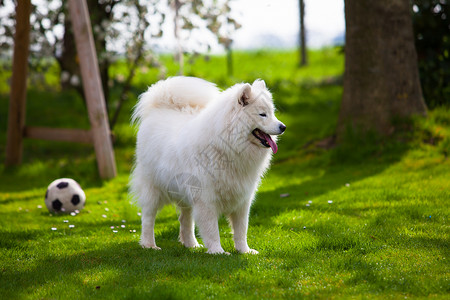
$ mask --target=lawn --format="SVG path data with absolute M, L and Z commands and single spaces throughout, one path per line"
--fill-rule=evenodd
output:
M 138 245 L 140 230 L 139 210 L 128 196 L 127 184 L 134 153 L 134 130 L 128 123 L 134 100 L 127 102 L 115 131 L 115 151 L 119 174 L 114 180 L 102 181 L 98 178 L 93 148 L 87 145 L 25 140 L 24 164 L 9 170 L 0 165 L 0 294 L 2 299 L 98 299 L 191 299 L 214 298 L 234 299 L 303 298 L 429 298 L 448 299 L 450 290 L 450 228 L 448 223 L 450 198 L 450 109 L 443 107 L 431 110 L 426 120 L 416 119 L 405 125 L 409 131 L 386 138 L 374 136 L 348 138 L 335 148 L 324 149 L 322 141 L 333 134 L 342 94 L 343 55 L 336 48 L 310 52 L 310 66 L 296 69 L 297 53 L 268 51 L 234 53 L 235 73 L 231 79 L 226 76 L 224 57 L 199 58 L 186 72 L 218 83 L 222 88 L 236 82 L 264 78 L 272 91 L 278 108 L 277 117 L 287 125 L 271 168 L 263 180 L 251 212 L 248 239 L 249 246 L 259 251 L 260 255 L 241 255 L 234 250 L 231 232 L 224 218 L 219 221 L 222 246 L 232 255 L 207 255 L 204 249 L 192 250 L 182 247 L 178 240 L 178 222 L 175 207 L 166 207 L 159 213 L 156 223 L 156 240 L 162 251 L 143 249 Z M 88 128 L 85 106 L 75 93 L 31 87 L 28 93 L 27 123 L 31 125 Z M 77 215 L 52 215 L 45 209 L 44 198 L 47 185 L 58 177 L 72 177 L 81 184 L 87 195 L 87 206 Z M 5 151 L 8 95 L 3 92 L 0 96 L 0 160 L 4 161 Z M 132 85 L 136 96 L 157 79 L 157 71 L 140 72 Z M 170 57 L 162 57 L 170 76 L 177 71 Z M 110 71 L 116 75 L 127 71 L 124 64 L 119 63 Z

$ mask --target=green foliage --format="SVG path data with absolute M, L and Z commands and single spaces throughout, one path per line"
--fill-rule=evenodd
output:
M 435 107 L 441 105 L 450 103 L 450 19 L 450 2 L 447 0 L 413 0 L 413 21 L 415 36 L 415 43 L 418 56 L 419 67 L 421 82 L 425 99 L 429 107 Z
M 109 89 L 112 85 L 122 87 L 122 93 L 119 97 L 124 98 L 130 87 L 128 82 L 133 79 L 135 69 L 149 65 L 160 66 L 163 74 L 164 66 L 157 61 L 157 56 L 153 51 L 159 47 L 153 43 L 169 32 L 169 36 L 174 32 L 177 43 L 177 55 L 182 57 L 184 53 L 198 55 L 197 51 L 206 51 L 216 44 L 220 44 L 227 49 L 231 46 L 233 33 L 241 27 L 232 10 L 229 0 L 204 1 L 200 0 L 187 1 L 169 0 L 149 0 L 145 1 L 133 0 L 96 1 L 90 0 L 87 4 L 103 87 L 106 103 L 109 104 Z M 39 5 L 33 2 L 31 8 L 30 56 L 28 77 L 38 83 L 45 82 L 44 73 L 54 73 L 52 69 L 57 64 L 59 68 L 56 78 L 64 90 L 74 88 L 83 96 L 80 75 L 79 59 L 77 55 L 74 33 L 70 21 L 67 0 L 42 0 Z M 0 0 L 0 7 L 2 14 L 0 21 L 0 56 L 0 64 L 11 60 L 15 28 L 15 0 Z M 121 74 L 121 79 L 109 77 L 109 68 L 119 57 L 126 61 L 128 71 Z M 0 66 L 1 69 L 10 72 L 11 64 L 7 63 Z M 183 60 L 181 59 L 177 67 L 178 71 L 183 71 Z M 174 27 L 174 31 L 163 29 L 170 24 Z M 0 93 L 3 92 L 1 80 L 3 77 L 0 73 Z M 210 39 L 200 38 L 202 34 L 210 35 Z M 191 46 L 193 41 L 197 46 Z
M 128 123 L 132 103 L 126 103 L 128 114 L 121 118 L 115 130 L 115 148 L 119 176 L 104 183 L 97 178 L 93 148 L 84 145 L 26 140 L 24 165 L 11 170 L 0 169 L 0 295 L 5 299 L 67 298 L 98 299 L 190 299 L 217 298 L 223 299 L 314 298 L 428 298 L 447 299 L 449 292 L 449 235 L 450 163 L 448 157 L 450 134 L 450 110 L 444 107 L 429 112 L 429 119 L 412 120 L 410 133 L 385 140 L 370 136 L 364 144 L 356 137 L 328 151 L 316 146 L 334 132 L 342 90 L 339 82 L 343 69 L 343 57 L 331 49 L 310 53 L 310 66 L 298 70 L 296 52 L 260 52 L 236 54 L 236 78 L 225 78 L 225 57 L 213 57 L 208 61 L 198 60 L 190 72 L 226 86 L 237 81 L 264 78 L 272 89 L 278 108 L 277 115 L 287 126 L 271 169 L 263 180 L 251 212 L 248 240 L 250 246 L 260 251 L 258 256 L 236 254 L 231 233 L 224 218 L 220 220 L 220 231 L 223 248 L 233 254 L 229 256 L 207 256 L 204 249 L 186 250 L 178 241 L 178 223 L 175 207 L 166 207 L 159 213 L 156 223 L 156 238 L 161 251 L 143 249 L 139 247 L 140 221 L 137 207 L 129 202 L 127 184 L 134 153 L 134 130 Z M 54 94 L 33 90 L 29 95 L 28 123 L 49 126 L 85 126 L 87 122 L 83 106 L 69 94 Z M 54 178 L 71 176 L 81 183 L 87 194 L 87 206 L 78 216 L 48 214 L 43 198 L 47 186 Z M 138 74 L 133 85 L 137 94 L 157 79 L 157 73 Z M 5 122 L 0 122 L 0 159 L 4 160 Z M 7 97 L 0 96 L 0 120 L 6 120 Z M 116 73 L 125 68 L 119 64 L 114 67 Z

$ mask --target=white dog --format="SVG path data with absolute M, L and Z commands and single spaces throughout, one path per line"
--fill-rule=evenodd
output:
M 269 165 L 272 153 L 277 153 L 276 135 L 282 134 L 287 127 L 275 117 L 272 97 L 263 80 L 257 80 L 252 84 L 237 84 L 221 93 L 214 84 L 195 77 L 174 77 L 154 84 L 141 96 L 133 114 L 133 121 L 140 125 L 137 137 L 136 160 L 130 183 L 131 190 L 142 209 L 142 226 L 141 245 L 146 248 L 161 249 L 155 244 L 154 231 L 155 218 L 159 208 L 170 203 L 175 203 L 180 211 L 180 241 L 187 247 L 199 247 L 194 230 L 194 219 L 208 253 L 225 253 L 220 242 L 218 219 L 222 213 L 227 216 L 234 233 L 235 249 L 242 253 L 259 253 L 247 246 L 247 234 L 249 210 L 262 176 Z

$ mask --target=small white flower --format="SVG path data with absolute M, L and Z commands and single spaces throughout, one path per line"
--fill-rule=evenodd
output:
M 76 226 L 71 224 L 70 223 L 69 228 L 74 228 Z
M 350 184 L 348 183 L 345 184 L 346 187 L 350 187 Z
M 64 223 L 68 223 L 70 221 L 68 220 L 63 220 Z
M 307 203 L 306 206 L 309 207 L 310 205 L 311 204 Z
M 100 33 L 101 29 L 102 28 L 98 25 L 94 25 L 96 26 L 93 26 L 93 30 L 96 34 Z
M 78 76 L 77 75 L 73 75 L 70 79 L 70 84 L 74 86 L 79 86 L 80 84 L 80 80 Z
M 66 71 L 62 71 L 64 72 L 61 72 L 61 79 L 60 77 L 61 82 L 66 82 L 68 81 L 70 77 L 70 73 Z
M 125 225 L 121 225 L 121 228 L 125 228 L 126 226 Z
M 42 205 L 37 205 L 37 208 L 40 209 L 42 208 Z
M 105 212 L 106 210 L 108 213 L 109 209 L 110 208 L 105 208 Z
M 113 230 L 113 233 L 117 233 L 118 231 L 117 230 Z
M 75 212 L 71 212 L 70 215 L 72 216 L 76 216 L 76 213 Z
M 329 205 L 330 204 L 334 202 L 332 200 L 328 200 Z
M 52 231 L 56 231 L 58 229 L 54 227 L 51 228 Z

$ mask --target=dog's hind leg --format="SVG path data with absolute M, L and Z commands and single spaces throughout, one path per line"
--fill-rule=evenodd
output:
M 159 191 L 153 188 L 148 187 L 147 194 L 145 195 L 146 199 L 139 199 L 142 209 L 142 229 L 140 245 L 145 248 L 151 248 L 159 250 L 162 249 L 157 246 L 155 242 L 154 229 L 156 215 L 158 211 L 162 206 L 161 195 Z M 142 197 L 143 195 L 139 195 Z
M 192 215 L 192 208 L 188 207 L 179 207 L 180 211 L 179 221 L 180 223 L 180 236 L 179 234 L 180 241 L 185 247 L 194 248 L 200 247 L 195 236 L 195 227 Z

